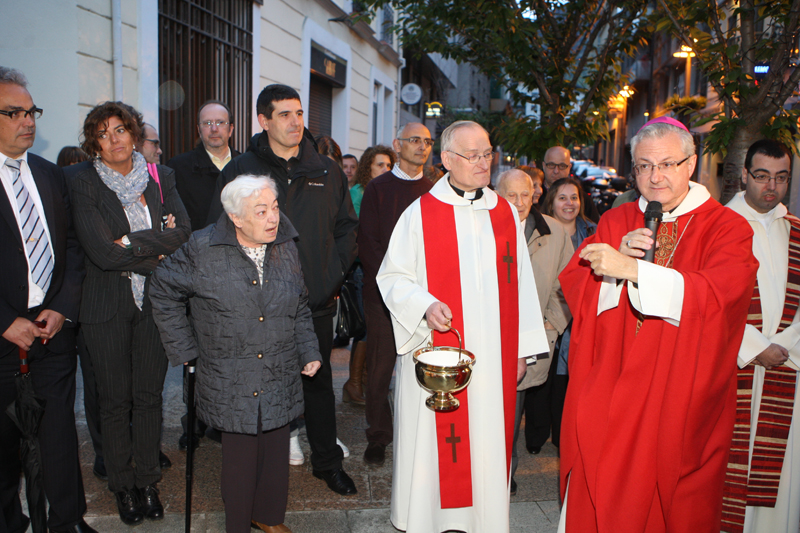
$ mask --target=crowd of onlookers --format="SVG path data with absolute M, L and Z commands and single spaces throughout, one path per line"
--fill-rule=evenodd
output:
M 331 348 L 350 346 L 349 376 L 342 390 L 342 401 L 365 407 L 367 447 L 362 459 L 369 465 L 382 465 L 395 435 L 389 391 L 397 355 L 391 316 L 376 281 L 396 225 L 407 208 L 431 189 L 448 169 L 432 164 L 435 139 L 425 124 L 403 124 L 391 145 L 369 146 L 360 157 L 344 153 L 329 135 L 313 137 L 305 125 L 300 95 L 287 85 L 267 85 L 257 99 L 258 132 L 243 154 L 228 146 L 236 120 L 226 103 L 210 99 L 197 109 L 197 146 L 162 165 L 159 131 L 128 103 L 104 102 L 88 111 L 77 146 L 64 147 L 54 165 L 31 153 L 39 115 L 22 72 L 0 66 L 0 175 L 8 201 L 1 203 L 0 251 L 7 259 L 0 286 L 0 408 L 17 399 L 14 383 L 20 353 L 28 359 L 35 390 L 48 402 L 38 435 L 44 487 L 50 506 L 48 526 L 54 532 L 94 532 L 82 517 L 86 510 L 73 412 L 77 363 L 81 366 L 87 422 L 95 454 L 93 471 L 113 491 L 122 523 L 133 525 L 165 516 L 157 484 L 172 461 L 161 451 L 162 393 L 168 363 L 196 369 L 196 422 L 185 420 L 178 446 L 184 450 L 206 437 L 222 442 L 222 488 L 228 532 L 289 532 L 283 523 L 288 494 L 289 465 L 306 461 L 298 436 L 298 419 L 304 418 L 313 474 L 339 495 L 353 495 L 359 490 L 342 465 L 350 450 L 337 437 L 331 366 Z M 549 348 L 524 369 L 518 384 L 510 492 L 515 494 L 516 442 L 524 414 L 526 451 L 537 455 L 549 438 L 558 447 L 567 386 L 572 317 L 558 278 L 582 243 L 596 232 L 600 216 L 591 197 L 571 174 L 572 161 L 566 147 L 549 148 L 539 166 L 525 165 L 497 174 L 494 189 L 515 208 L 532 267 Z M 0 531 L 26 531 L 28 518 L 22 513 L 19 496 L 19 431 L 5 412 L 0 415 Z M 356 302 L 367 331 L 352 339 L 333 334 L 338 294 L 345 281 L 356 286 Z M 466 155 L 445 147 L 449 160 L 488 170 L 495 152 Z M 489 135 L 475 123 L 456 123 L 460 141 Z M 465 191 L 448 182 L 456 193 L 472 202 L 481 198 L 480 188 Z
M 305 127 L 298 94 L 280 84 L 267 87 L 258 98 L 258 117 L 264 132 L 254 136 L 245 155 L 228 146 L 236 122 L 226 103 L 210 99 L 197 110 L 197 146 L 162 165 L 159 131 L 129 104 L 108 101 L 92 108 L 85 118 L 78 145 L 64 147 L 48 171 L 62 191 L 64 213 L 49 214 L 42 190 L 53 185 L 39 181 L 30 148 L 35 134 L 36 109 L 21 72 L 3 68 L 0 83 L 7 120 L 29 137 L 0 138 L 0 154 L 23 161 L 21 177 L 32 176 L 41 194 L 35 206 L 50 226 L 59 215 L 67 234 L 50 236 L 58 286 L 33 283 L 19 317 L 47 313 L 51 300 L 71 298 L 74 308 L 61 313 L 64 326 L 51 318 L 49 328 L 25 331 L 19 338 L 5 334 L 3 353 L 21 345 L 36 363 L 61 343 L 42 344 L 38 340 L 68 338 L 62 377 L 74 383 L 51 401 L 65 403 L 74 395 L 75 345 L 83 376 L 87 421 L 95 454 L 93 474 L 106 481 L 115 495 L 122 521 L 129 525 L 164 517 L 156 483 L 172 462 L 161 450 L 161 396 L 168 360 L 177 365 L 198 358 L 197 422 L 180 436 L 179 448 L 186 449 L 191 431 L 195 447 L 204 436 L 223 441 L 223 490 L 231 531 L 249 529 L 251 519 L 265 528 L 282 524 L 285 496 L 274 499 L 275 486 L 287 488 L 287 464 L 302 464 L 305 458 L 297 437 L 297 416 L 304 412 L 314 474 L 340 494 L 354 494 L 357 489 L 340 462 L 350 451 L 337 437 L 330 366 L 331 346 L 347 346 L 351 340 L 332 335 L 335 298 L 345 277 L 356 283 L 358 304 L 369 333 L 352 340 L 349 378 L 343 388 L 343 401 L 366 406 L 368 448 L 363 459 L 371 464 L 382 464 L 393 437 L 389 389 L 396 354 L 389 316 L 374 281 L 394 225 L 403 210 L 444 174 L 442 167 L 430 165 L 434 141 L 425 125 L 412 123 L 400 128 L 392 146 L 374 145 L 359 157 L 342 152 L 331 136 L 312 137 Z M 544 171 L 525 166 L 514 183 L 519 195 L 510 199 L 526 218 L 534 203 L 565 226 L 574 248 L 595 226 L 585 215 L 584 198 L 574 180 L 559 177 L 565 163 L 545 159 Z M 256 275 L 245 274 L 252 287 L 297 291 L 293 313 L 269 297 L 247 309 L 248 294 L 238 294 L 224 307 L 238 281 L 224 276 L 255 265 Z M 85 503 L 73 503 L 69 514 L 55 516 L 60 504 L 52 500 L 50 524 L 53 531 L 92 531 L 81 518 Z M 237 325 L 251 314 L 277 336 L 276 317 L 288 314 L 295 320 L 280 332 L 294 331 L 288 338 L 251 341 L 257 330 Z M 532 435 L 544 409 L 530 392 L 526 401 L 528 450 L 537 453 L 544 441 Z M 303 364 L 269 363 L 281 342 L 306 346 Z M 300 266 L 304 282 L 291 284 L 270 262 L 280 256 L 289 270 Z M 262 198 L 282 216 L 251 212 L 250 198 Z M 215 253 L 204 271 L 192 253 L 200 243 Z M 254 400 L 243 403 L 215 392 L 246 389 Z M 258 382 L 260 372 L 281 387 L 266 393 Z M 257 363 L 247 370 L 237 358 L 247 358 L 252 349 Z M 80 479 L 73 479 L 73 500 L 83 493 Z M 45 485 L 54 495 L 52 476 L 46 467 Z M 257 442 L 252 444 L 233 439 L 240 435 L 253 436 Z M 175 269 L 182 258 L 185 269 L 179 283 Z M 43 441 L 43 455 L 47 465 L 51 446 Z M 70 447 L 64 465 L 78 460 Z M 290 461 L 272 461 L 276 449 Z M 273 236 L 258 228 L 267 219 Z M 277 501 L 268 509 L 251 502 Z M 241 374 L 257 376 L 245 386 Z M 253 480 L 242 483 L 241 469 Z M 361 220 L 356 258 L 356 227 Z M 80 478 L 75 464 L 68 475 Z

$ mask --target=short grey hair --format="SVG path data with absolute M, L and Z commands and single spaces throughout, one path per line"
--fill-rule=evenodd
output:
M 244 199 L 257 195 L 266 189 L 271 190 L 278 198 L 278 191 L 276 182 L 270 177 L 265 175 L 242 174 L 226 185 L 221 192 L 221 202 L 224 209 L 227 214 L 233 214 L 239 217 L 243 217 L 243 203 Z
M 460 129 L 468 127 L 477 127 L 484 131 L 488 137 L 488 132 L 479 124 L 477 122 L 464 120 L 454 122 L 445 129 L 441 136 L 441 151 L 452 151 L 451 149 L 454 143 L 455 132 Z
M 495 190 L 502 196 L 505 191 L 505 182 L 507 178 L 515 177 L 518 173 L 522 175 L 518 177 L 523 177 L 527 179 L 530 186 L 531 190 L 533 190 L 534 186 L 532 179 L 527 173 L 519 169 L 513 168 L 504 171 L 500 174 L 497 177 L 495 186 Z
M 657 122 L 644 127 L 637 132 L 630 142 L 631 148 L 631 156 L 635 161 L 635 151 L 639 142 L 646 139 L 660 139 L 672 133 L 679 135 L 681 146 L 681 150 L 686 158 L 695 154 L 695 145 L 693 136 L 686 130 L 670 124 L 662 122 Z
M 13 68 L 0 66 L 0 83 L 15 84 L 27 89 L 28 82 L 26 76 L 20 71 Z

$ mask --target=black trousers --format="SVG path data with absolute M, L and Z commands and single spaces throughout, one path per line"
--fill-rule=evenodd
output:
M 168 363 L 152 315 L 144 313 L 136 307 L 129 287 L 120 288 L 120 309 L 110 321 L 98 324 L 81 324 L 94 370 L 99 393 L 104 458 L 109 477 L 109 489 L 114 492 L 144 487 L 158 481 L 161 475 L 158 457 L 159 453 L 162 415 L 162 391 Z
M 305 407 L 304 417 L 306 426 L 308 440 L 311 448 L 311 463 L 314 470 L 327 470 L 341 468 L 343 456 L 343 452 L 336 442 L 335 400 L 332 382 L 331 353 L 333 338 L 333 313 L 319 317 L 314 317 L 313 322 L 314 329 L 318 338 L 322 364 L 320 368 L 313 377 L 302 376 Z
M 222 432 L 222 466 L 221 489 L 225 507 L 227 533 L 251 533 L 251 520 L 271 526 L 283 524 L 288 499 L 289 453 L 289 425 L 262 433 L 259 419 L 258 435 L 250 435 Z
M 366 430 L 367 442 L 386 446 L 393 442 L 393 422 L 391 408 L 388 398 L 390 384 L 397 357 L 396 349 L 390 315 L 379 295 L 365 290 L 364 304 L 368 331 L 366 354 L 367 377 L 365 414 L 368 426 Z
M 527 448 L 542 447 L 550 437 L 552 421 L 551 406 L 551 389 L 558 361 L 553 359 L 546 382 L 540 385 L 526 389 L 524 400 L 524 408 L 526 420 L 525 437 Z
M 77 344 L 79 359 L 83 381 L 84 393 L 84 407 L 86 420 L 94 451 L 96 457 L 103 457 L 102 440 L 102 435 L 100 425 L 100 419 L 99 398 L 94 371 L 82 330 L 78 328 Z
M 48 527 L 52 529 L 66 529 L 78 523 L 86 511 L 85 497 L 80 468 L 78 450 L 78 439 L 75 425 L 74 406 L 76 389 L 75 382 L 77 360 L 75 350 L 66 353 L 53 353 L 36 341 L 29 352 L 29 364 L 35 392 L 47 401 L 38 436 L 40 449 L 44 489 L 49 505 Z M 20 432 L 4 411 L 17 398 L 14 378 L 19 369 L 18 351 L 14 350 L 11 354 L 0 357 L 0 533 L 15 533 L 27 530 L 27 521 L 22 512 L 19 496 L 21 466 L 19 458 Z M 69 335 L 74 346 L 74 330 L 63 330 L 59 335 Z

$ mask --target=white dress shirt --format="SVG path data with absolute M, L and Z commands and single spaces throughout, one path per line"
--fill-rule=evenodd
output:
M 55 261 L 55 253 L 41 198 L 27 161 L 27 150 L 22 156 L 16 159 L 20 160 L 20 175 L 31 199 L 33 200 L 43 227 L 48 239 L 48 243 L 52 257 Z M 20 234 L 22 236 L 22 224 L 20 218 L 19 207 L 16 201 L 16 197 L 13 187 L 13 176 L 10 168 L 5 165 L 7 155 L 0 153 L 0 180 L 11 205 Z M 24 253 L 28 266 L 28 308 L 32 308 L 42 304 L 45 297 L 44 291 L 33 282 L 28 254 Z

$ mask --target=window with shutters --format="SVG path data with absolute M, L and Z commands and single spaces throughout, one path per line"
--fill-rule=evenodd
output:
M 307 126 L 313 136 L 324 135 L 331 135 L 333 95 L 333 87 L 326 81 L 317 76 L 312 74 L 311 76 L 309 90 L 309 104 Z
M 196 114 L 200 105 L 211 98 L 223 101 L 231 108 L 235 124 L 231 145 L 239 151 L 245 151 L 250 138 L 252 105 L 253 0 L 159 0 L 159 62 L 160 108 L 159 123 L 164 162 L 173 156 L 192 149 L 198 140 Z

